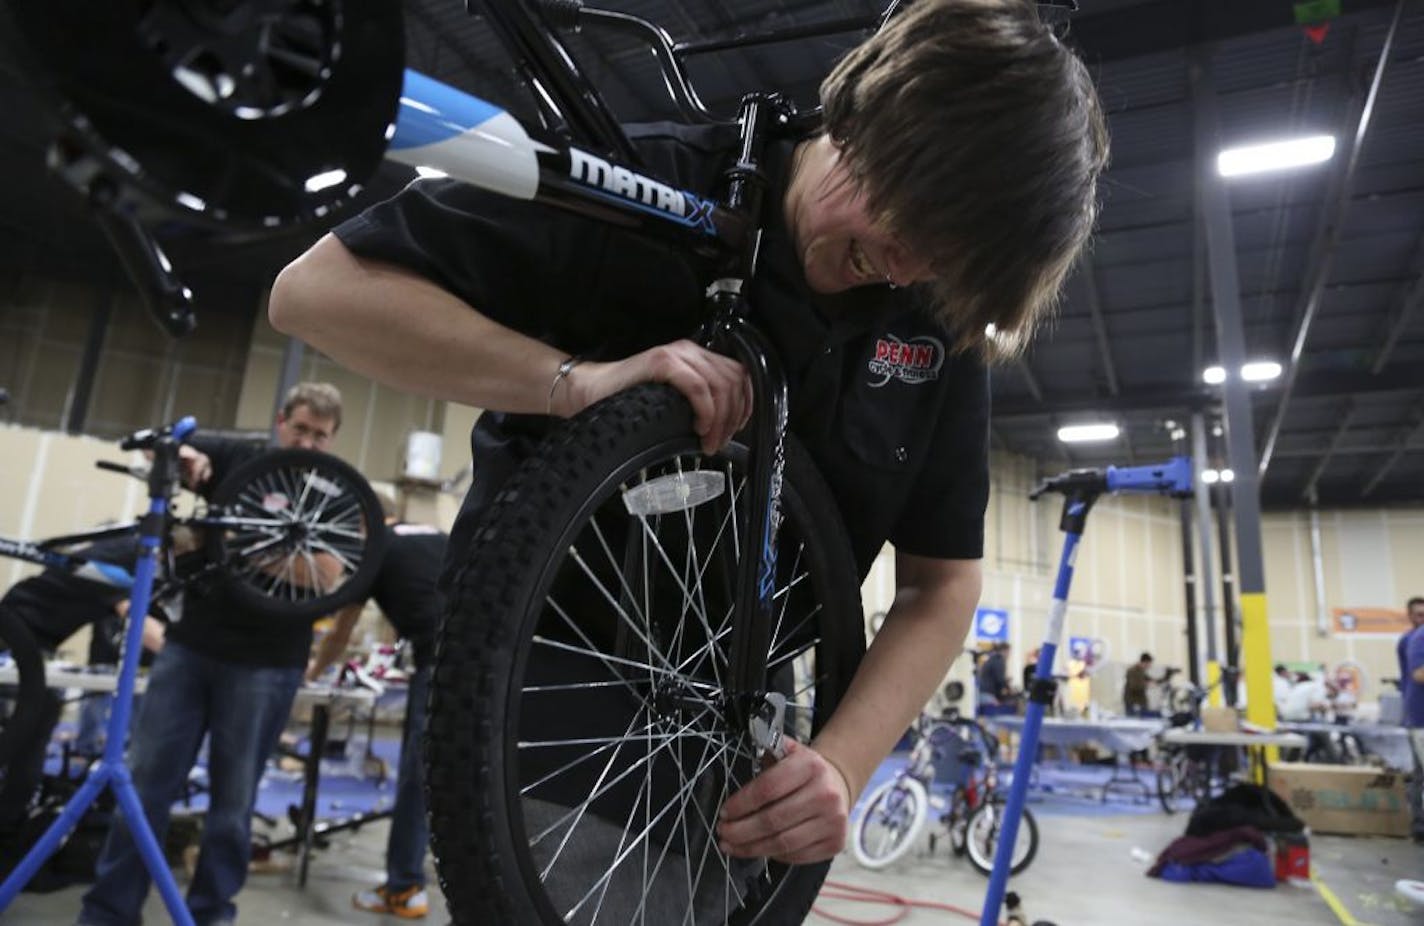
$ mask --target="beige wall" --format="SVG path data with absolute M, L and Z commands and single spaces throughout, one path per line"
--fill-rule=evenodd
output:
M 199 327 L 191 336 L 174 342 L 158 330 L 136 295 L 121 286 L 112 294 L 112 311 L 95 375 L 85 432 L 111 436 L 185 413 L 222 427 L 230 427 L 248 341 L 246 314 L 240 309 L 253 295 L 216 286 L 205 293 Z M 12 406 L 0 409 L 0 420 L 53 430 L 61 428 L 74 390 L 79 364 L 95 310 L 106 297 L 99 288 L 26 274 L 0 300 L 0 384 L 12 393 Z
M 1322 616 L 1328 629 L 1331 608 L 1382 607 L 1402 610 L 1408 597 L 1424 594 L 1424 510 L 1419 509 L 1323 511 L 1319 515 L 1325 600 L 1317 599 L 1311 552 L 1310 520 L 1308 512 L 1269 514 L 1262 518 L 1268 612 L 1275 660 L 1325 662 L 1332 667 L 1345 660 L 1359 663 L 1367 676 L 1366 699 L 1378 697 L 1380 678 L 1398 678 L 1394 635 L 1337 635 L 1319 630 Z
M 1104 639 L 1108 645 L 1110 662 L 1093 694 L 1104 707 L 1117 709 L 1121 670 L 1144 650 L 1153 652 L 1158 665 L 1185 666 L 1186 652 L 1180 529 L 1176 503 L 1151 496 L 1104 497 L 1094 508 L 1078 552 L 1064 635 Z M 1011 668 L 1015 678 L 1028 652 L 1042 643 L 1064 535 L 1057 529 L 1062 500 L 1053 495 L 1033 503 L 1026 498 L 1038 479 L 1036 463 L 1024 457 L 995 453 L 991 463 L 991 492 L 986 519 L 983 606 L 1005 609 L 1010 613 Z M 868 613 L 888 608 L 893 596 L 893 552 L 887 550 L 878 560 L 862 591 Z M 962 657 L 951 670 L 950 678 L 968 679 L 970 659 Z

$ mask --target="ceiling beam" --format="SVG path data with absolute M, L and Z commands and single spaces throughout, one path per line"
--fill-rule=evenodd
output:
M 1090 255 L 1085 254 L 1080 262 L 1080 284 L 1089 310 L 1098 350 L 1107 382 L 1110 395 L 1115 396 L 1120 394 L 1119 380 L 1111 351 L 1092 260 Z
M 1100 411 L 1107 413 L 1159 411 L 1173 413 L 1219 405 L 1220 391 L 1202 386 L 1190 388 L 1141 388 L 1129 390 L 1116 397 L 1097 395 L 1057 396 L 1050 402 L 1013 397 L 994 397 L 993 417 L 1000 421 L 1088 411 Z M 1315 372 L 1302 374 L 1297 380 L 1296 399 L 1305 400 L 1417 392 L 1420 381 L 1418 369 L 1408 365 L 1397 364 L 1377 377 L 1365 372 Z M 1269 398 L 1273 390 L 1268 388 L 1252 391 L 1253 398 Z
M 1353 188 L 1357 168 L 1371 124 L 1376 102 L 1393 47 L 1405 0 L 1397 0 L 1393 16 L 1376 64 L 1370 85 L 1362 101 L 1358 92 L 1352 95 L 1348 104 L 1346 126 L 1353 125 L 1353 138 L 1347 157 L 1337 162 L 1338 168 L 1333 171 L 1310 253 L 1308 283 L 1304 288 L 1281 384 L 1278 403 L 1262 444 L 1258 475 L 1264 477 L 1286 416 L 1300 366 L 1299 362 L 1312 325 L 1319 308 L 1327 279 L 1333 266 Z
M 1070 21 L 1069 42 L 1081 52 L 1090 66 L 1103 62 L 1179 50 L 1186 46 L 1222 41 L 1255 33 L 1296 27 L 1291 5 L 1281 3 L 1242 3 L 1237 0 L 1197 0 L 1188 4 L 1177 0 L 1159 0 L 1130 6 L 1108 5 L 1101 14 L 1073 16 Z M 1391 0 L 1352 0 L 1349 7 L 1351 18 L 1367 9 L 1387 5 Z
M 1320 478 L 1349 428 L 1357 409 L 1356 399 L 1352 396 L 1347 398 L 1341 411 L 1339 423 L 1320 458 L 1308 477 L 1301 496 L 1304 501 L 1315 502 L 1317 497 L 1317 487 Z
M 1424 434 L 1424 405 L 1417 405 L 1411 417 L 1411 422 L 1400 434 L 1395 443 L 1395 449 L 1366 484 L 1359 494 L 1361 498 L 1369 497 L 1417 439 Z
M 1020 357 L 1014 361 L 1014 367 L 1022 377 L 1027 388 L 1035 403 L 1041 405 L 1044 401 L 1044 393 L 1026 358 Z
M 1399 452 L 1402 446 L 1396 443 L 1346 446 L 1337 447 L 1334 451 L 1334 456 L 1377 456 Z M 1319 450 L 1311 448 L 1292 449 L 1284 448 L 1277 451 L 1277 459 L 1306 459 L 1319 457 Z M 1404 454 L 1424 451 L 1424 441 L 1407 442 L 1402 447 Z
M 1371 371 L 1377 373 L 1384 368 L 1404 331 L 1424 300 L 1424 231 L 1421 231 L 1414 255 L 1409 265 L 1415 274 L 1412 284 L 1404 288 L 1399 306 L 1394 312 L 1383 342 L 1371 366 Z

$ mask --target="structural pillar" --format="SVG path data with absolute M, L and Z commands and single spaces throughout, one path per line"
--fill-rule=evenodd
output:
M 1209 699 L 1212 706 L 1219 706 L 1221 702 L 1219 651 L 1217 641 L 1217 615 L 1214 597 L 1213 563 L 1215 562 L 1209 487 L 1202 483 L 1201 476 L 1205 469 L 1210 468 L 1205 431 L 1206 426 L 1204 413 L 1193 412 L 1191 419 L 1191 433 L 1193 464 L 1195 484 L 1193 494 L 1196 505 L 1196 517 L 1200 550 L 1200 564 L 1197 572 L 1202 614 L 1202 625 L 1205 629 L 1205 682 L 1210 690 Z
M 1215 171 L 1215 153 L 1219 147 L 1217 105 L 1211 47 L 1197 47 L 1193 53 L 1191 77 L 1196 126 L 1196 160 L 1200 174 L 1201 213 L 1205 222 L 1210 282 L 1217 336 L 1218 362 L 1227 370 L 1223 388 L 1225 414 L 1224 424 L 1229 463 L 1235 475 L 1233 491 L 1242 633 L 1242 666 L 1248 698 L 1248 720 L 1272 729 L 1275 724 L 1269 632 L 1261 541 L 1259 478 L 1250 400 L 1239 372 L 1246 357 L 1234 236 L 1228 191 L 1222 178 Z

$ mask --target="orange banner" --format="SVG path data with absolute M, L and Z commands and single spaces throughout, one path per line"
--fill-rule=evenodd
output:
M 1350 635 L 1363 634 L 1400 635 L 1412 627 L 1404 610 L 1375 607 L 1361 607 L 1359 608 L 1333 608 L 1333 633 Z

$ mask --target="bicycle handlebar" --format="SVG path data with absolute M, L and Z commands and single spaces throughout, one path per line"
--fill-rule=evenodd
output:
M 95 462 L 96 468 L 128 475 L 143 481 L 147 480 L 149 473 L 149 467 L 132 466 L 107 460 L 99 460 Z
M 133 450 L 152 450 L 163 438 L 171 438 L 181 444 L 197 430 L 197 420 L 192 416 L 185 416 L 172 424 L 157 429 L 149 428 L 136 431 L 121 440 L 120 449 L 128 451 Z

